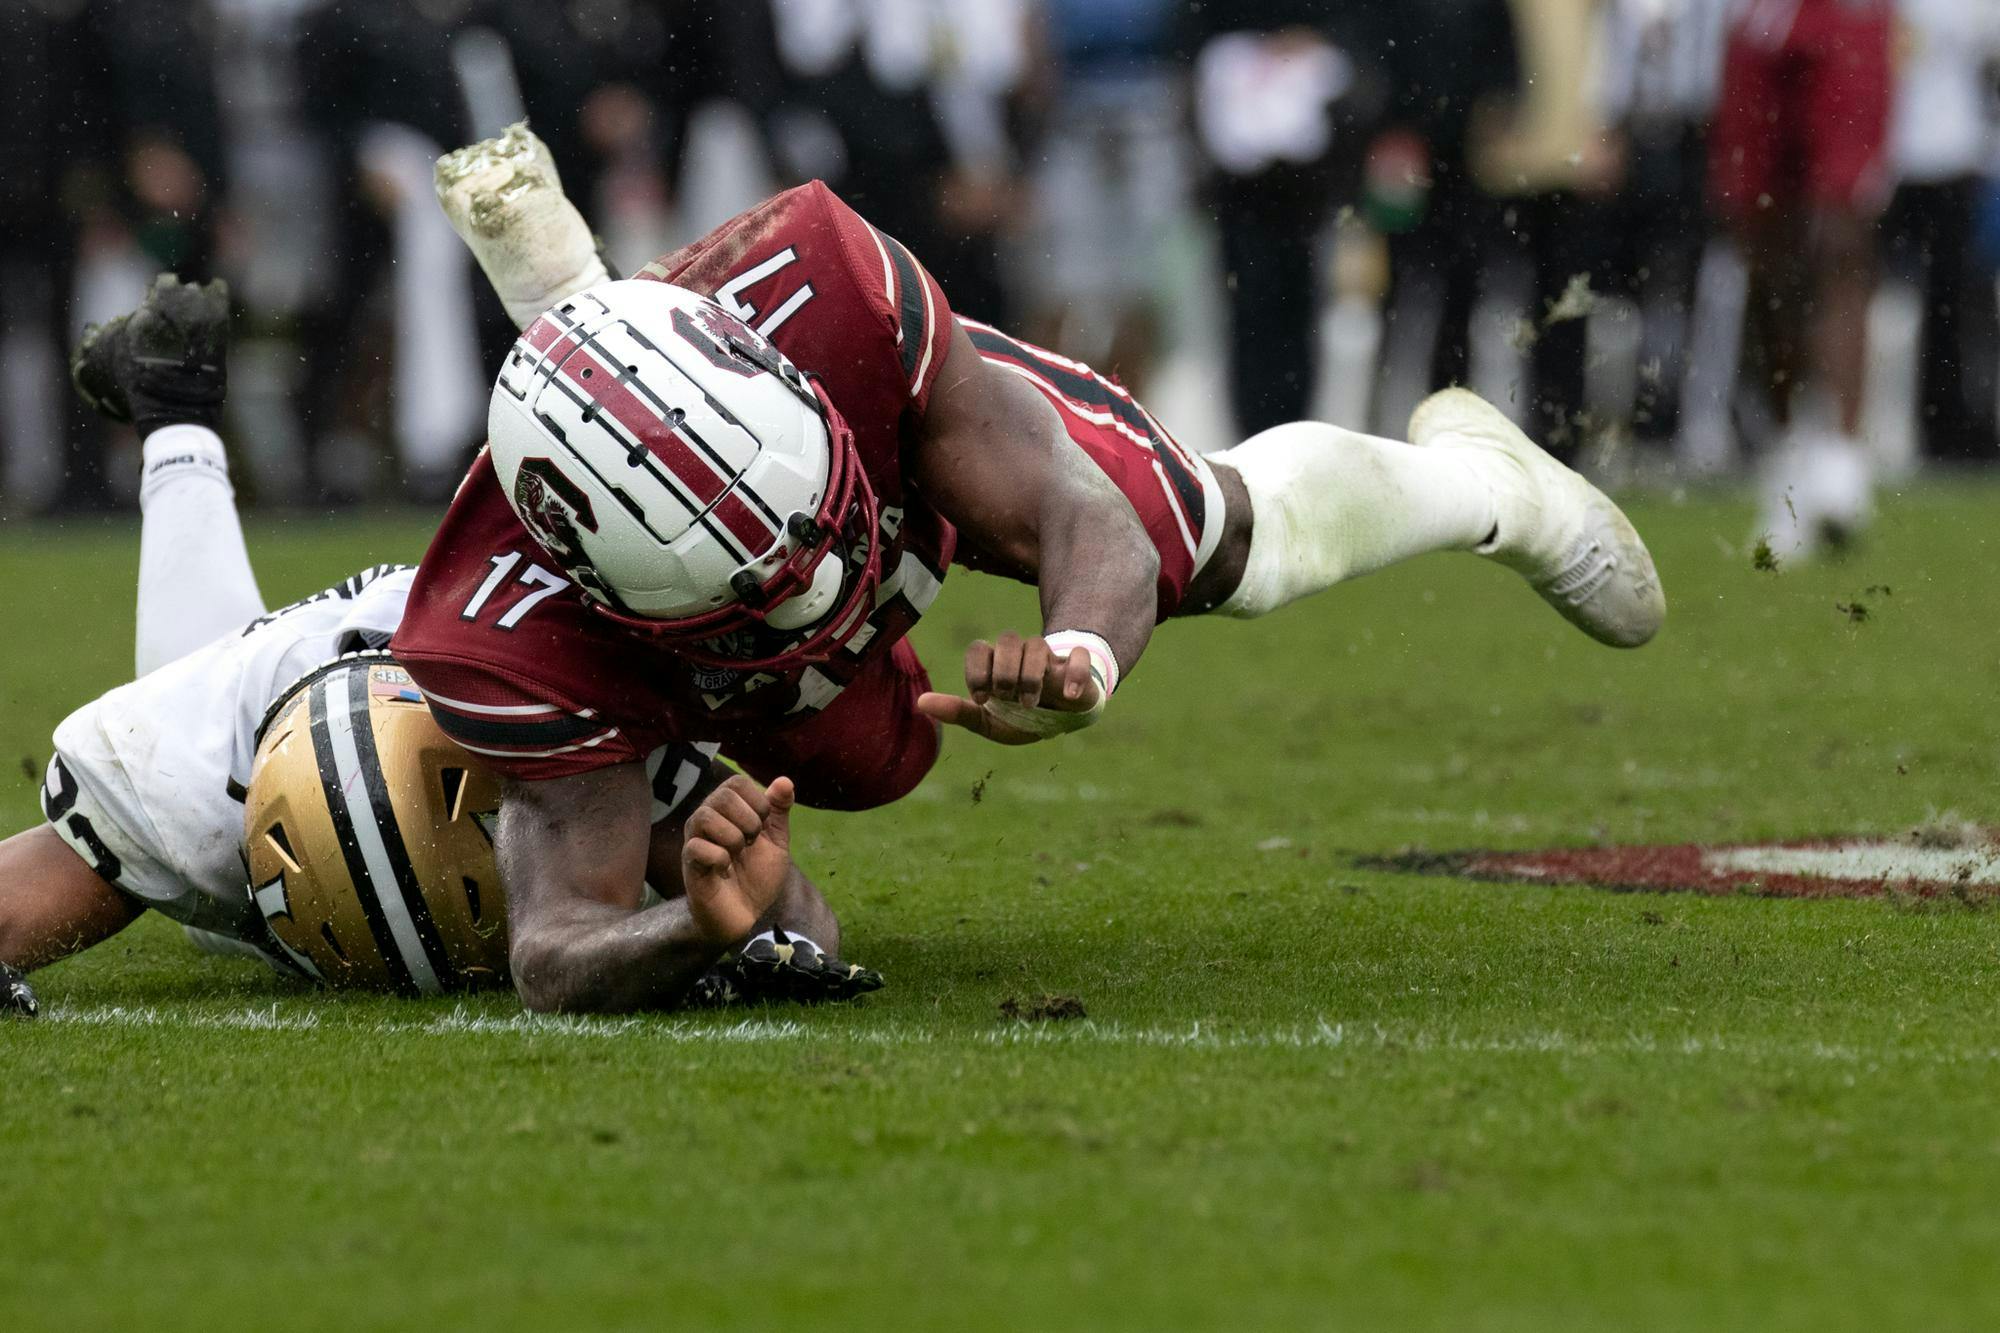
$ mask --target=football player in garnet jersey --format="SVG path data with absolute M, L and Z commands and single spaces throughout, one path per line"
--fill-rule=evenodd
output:
M 402 616 L 414 570 L 378 565 L 288 607 L 266 610 L 245 551 L 220 438 L 228 305 L 221 283 L 196 287 L 164 276 L 135 313 L 87 332 L 76 366 L 78 387 L 100 411 L 140 429 L 144 470 L 135 680 L 78 709 L 58 727 L 41 797 L 46 823 L 0 842 L 0 1014 L 34 1015 L 38 1005 L 25 973 L 110 937 L 149 907 L 181 923 L 205 950 L 248 954 L 326 985 L 433 994 L 507 979 L 506 908 L 486 826 L 498 803 L 497 780 L 438 729 L 405 672 L 381 651 Z M 880 986 L 880 979 L 784 932 L 799 925 L 830 946 L 838 940 L 831 912 L 789 864 L 783 831 L 789 789 L 712 769 L 713 745 L 670 745 L 646 759 L 660 860 L 646 868 L 655 887 L 682 900 L 703 958 L 736 952 L 696 980 L 692 1000 L 839 999 Z M 717 842 L 744 801 L 757 803 L 764 836 L 737 856 Z
M 789 779 L 804 805 L 854 809 L 892 802 L 932 767 L 943 723 L 1014 745 L 1094 723 L 1163 618 L 1211 612 L 1248 617 L 1418 553 L 1461 548 L 1511 565 L 1568 620 L 1604 643 L 1636 647 L 1658 630 L 1665 602 L 1646 547 L 1615 505 L 1470 392 L 1445 391 L 1418 408 L 1407 444 L 1304 421 L 1274 429 L 1210 459 L 1188 453 L 1122 387 L 1081 365 L 954 314 L 919 259 L 816 182 L 778 195 L 624 281 L 612 281 L 541 144 L 521 126 L 439 162 L 440 201 L 524 331 L 496 378 L 488 437 L 421 565 L 394 646 L 444 731 L 506 779 L 496 847 L 510 896 L 514 981 L 531 1008 L 623 1009 L 671 1000 L 705 964 L 684 910 L 640 907 L 639 889 L 651 848 L 644 755 L 668 742 L 712 741 L 762 784 Z M 904 635 L 933 601 L 952 561 L 1037 583 L 1043 624 L 968 647 L 965 696 L 934 691 Z M 733 826 L 754 847 L 770 812 L 751 799 Z

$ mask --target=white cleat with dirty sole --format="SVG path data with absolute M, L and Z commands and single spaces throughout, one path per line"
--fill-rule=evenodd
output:
M 435 164 L 435 186 L 440 205 L 457 234 L 467 243 L 518 327 L 524 328 L 546 310 L 581 291 L 610 280 L 590 228 L 564 193 L 554 161 L 545 144 L 521 122 L 508 127 L 501 135 L 447 153 Z
M 1495 537 L 1476 550 L 1517 571 L 1565 618 L 1599 642 L 1618 647 L 1637 647 L 1652 639 L 1664 621 L 1666 605 L 1658 574 L 1642 539 L 1617 505 L 1588 481 L 1547 454 L 1498 409 L 1469 390 L 1453 388 L 1433 394 L 1416 407 L 1409 424 L 1409 442 L 1420 447 L 1484 450 L 1504 466 L 1490 468 L 1497 517 Z

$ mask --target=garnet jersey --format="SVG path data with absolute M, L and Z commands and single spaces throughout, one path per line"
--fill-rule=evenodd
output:
M 954 529 L 907 482 L 904 451 L 946 356 L 954 321 L 941 290 L 911 255 L 816 182 L 779 195 L 640 272 L 709 295 L 766 336 L 800 369 L 816 379 L 850 428 L 881 509 L 883 578 L 869 623 L 828 662 L 781 674 L 704 669 L 592 610 L 515 517 L 485 456 L 476 461 L 423 560 L 393 651 L 422 687 L 443 730 L 508 776 L 530 781 L 632 761 L 669 742 L 714 741 L 757 773 L 870 762 L 927 768 L 936 748 L 928 720 L 845 718 L 834 728 L 816 721 L 852 682 L 869 708 L 913 712 L 922 670 L 901 640 L 937 595 L 956 541 Z M 968 321 L 967 330 L 982 356 L 1033 382 L 1056 406 L 1070 435 L 1125 493 L 1160 550 L 1159 614 L 1168 615 L 1220 535 L 1220 509 L 1206 465 L 1179 448 L 1123 389 L 1082 367 Z M 801 800 L 863 806 L 877 799 L 854 790 L 832 802 L 816 801 L 802 781 Z M 919 773 L 876 784 L 879 792 L 901 794 Z M 872 729 L 875 749 L 852 739 Z
M 648 265 L 640 275 L 708 294 L 766 336 L 799 368 L 817 379 L 848 425 L 881 508 L 883 578 L 869 623 L 827 663 L 779 674 L 694 669 L 672 651 L 594 612 L 517 520 L 484 454 L 475 462 L 422 562 L 393 650 L 422 687 L 442 728 L 506 775 L 534 781 L 633 760 L 670 741 L 720 740 L 796 722 L 830 704 L 848 681 L 898 641 L 935 598 L 952 552 L 954 530 L 905 484 L 905 416 L 923 410 L 950 340 L 951 316 L 941 291 L 902 246 L 874 229 L 817 182 L 782 193 L 681 250 Z
M 1158 551 L 1157 618 L 1164 621 L 1177 610 L 1188 585 L 1221 540 L 1221 505 L 1207 462 L 1183 448 L 1127 390 L 1085 365 L 1010 336 L 975 320 L 959 319 L 982 358 L 1026 380 L 1050 400 L 1070 437 L 1117 486 L 1133 507 Z

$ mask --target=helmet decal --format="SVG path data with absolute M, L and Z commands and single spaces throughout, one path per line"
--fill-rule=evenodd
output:
M 770 372 L 797 392 L 806 393 L 803 376 L 763 335 L 713 301 L 701 303 L 692 310 L 676 307 L 670 317 L 676 332 L 716 368 L 747 377 Z
M 880 582 L 884 544 L 895 545 L 894 533 L 877 531 L 878 506 L 860 449 L 824 389 L 742 316 L 703 294 L 661 283 L 607 283 L 550 312 L 526 331 L 491 400 L 491 456 L 509 502 L 528 534 L 579 588 L 589 609 L 677 647 L 689 665 L 709 671 L 749 673 L 824 660 L 859 634 Z
M 514 506 L 519 517 L 539 543 L 560 563 L 573 574 L 590 566 L 576 529 L 596 533 L 598 525 L 590 499 L 547 457 L 525 459 L 519 468 L 514 487 Z

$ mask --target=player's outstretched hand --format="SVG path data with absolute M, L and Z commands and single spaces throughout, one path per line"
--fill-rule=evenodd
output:
M 683 883 L 691 913 L 705 936 L 717 946 L 734 948 L 746 939 L 775 900 L 790 874 L 789 815 L 796 795 L 790 778 L 779 777 L 767 787 L 740 773 L 715 788 L 687 820 L 683 833 L 682 860 Z
M 828 955 L 808 938 L 773 928 L 752 938 L 733 956 L 725 959 L 699 981 L 688 999 L 696 1008 L 775 1001 L 810 1003 L 845 1001 L 883 987 L 881 973 Z
M 39 1012 L 39 1002 L 22 973 L 9 965 L 0 964 L 0 1019 L 10 1016 L 27 1019 L 36 1017 Z M 876 984 L 880 984 L 878 976 Z
M 1089 654 L 1080 648 L 1059 656 L 1041 636 L 1021 637 L 1010 632 L 1001 635 L 996 642 L 976 641 L 967 649 L 965 674 L 969 698 L 931 691 L 919 697 L 918 710 L 939 722 L 964 728 L 1000 744 L 1023 745 L 1085 726 L 1103 702 L 1103 689 L 1094 675 Z

